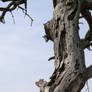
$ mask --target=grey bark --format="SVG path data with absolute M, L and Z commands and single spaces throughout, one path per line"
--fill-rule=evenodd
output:
M 83 2 L 83 0 L 55 0 L 58 2 L 53 6 L 55 7 L 53 15 L 53 19 L 47 22 L 44 26 L 46 34 L 47 41 L 49 40 L 53 41 L 54 45 L 55 63 L 55 70 L 50 79 L 52 79 L 48 82 L 47 82 L 43 80 L 38 80 L 40 81 L 36 82 L 36 85 L 40 87 L 41 92 L 80 92 L 83 87 L 84 87 L 85 83 L 88 79 L 92 77 L 92 74 L 88 73 L 92 71 L 92 67 L 86 68 L 85 64 L 84 49 L 86 47 L 83 47 L 85 43 L 86 46 L 88 42 L 86 43 L 82 40 L 80 39 L 79 34 L 79 25 L 78 27 L 79 21 L 79 17 L 81 10 L 81 6 Z M 89 76 L 85 75 L 88 74 Z

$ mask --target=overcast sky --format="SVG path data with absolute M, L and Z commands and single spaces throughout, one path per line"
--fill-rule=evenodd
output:
M 33 25 L 34 26 L 30 27 L 30 19 L 26 17 L 24 19 L 24 16 L 20 10 L 14 12 L 16 24 L 14 24 L 10 14 L 8 13 L 6 17 L 5 16 L 6 22 L 6 24 L 1 24 L 0 22 L 0 92 L 39 92 L 39 88 L 35 86 L 35 82 L 39 80 L 41 78 L 43 78 L 48 81 L 49 79 L 49 78 L 53 72 L 54 68 L 54 63 L 53 61 L 49 62 L 48 59 L 49 57 L 53 56 L 53 43 L 51 42 L 46 43 L 42 37 L 44 34 L 44 29 L 43 24 L 45 23 L 53 17 L 53 11 L 52 0 L 38 0 L 40 1 L 34 0 L 29 0 L 28 3 L 28 12 L 34 20 Z M 87 65 L 88 67 L 91 63 L 92 65 L 92 52 L 89 52 L 87 49 L 86 52 L 86 59 Z M 88 27 L 85 21 L 84 20 L 80 20 L 85 23 L 85 24 L 81 26 L 81 30 L 80 34 L 83 38 L 85 32 L 87 31 Z M 92 91 L 92 82 L 89 83 L 90 87 L 90 91 Z

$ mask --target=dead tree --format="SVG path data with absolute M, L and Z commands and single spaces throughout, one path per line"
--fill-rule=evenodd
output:
M 51 77 L 49 82 L 47 82 L 42 79 L 37 82 L 36 81 L 36 85 L 40 87 L 41 92 L 80 92 L 81 90 L 84 86 L 87 80 L 91 78 L 92 76 L 92 65 L 88 67 L 86 67 L 85 62 L 84 49 L 86 48 L 90 50 L 90 46 L 92 45 L 92 17 L 90 11 L 91 9 L 92 11 L 92 0 L 53 0 L 54 10 L 53 19 L 47 22 L 44 26 L 46 35 L 45 36 L 45 37 L 47 41 L 50 40 L 52 41 L 54 45 L 55 63 L 55 70 Z M 89 25 L 89 29 L 87 33 L 86 34 L 84 39 L 80 39 L 79 34 L 79 19 L 81 18 L 85 18 Z M 81 17 L 80 15 L 81 13 Z
M 51 77 L 49 82 L 47 82 L 42 79 L 35 83 L 39 86 L 41 92 L 80 92 L 81 90 L 84 86 L 87 80 L 91 78 L 92 76 L 92 65 L 88 67 L 86 67 L 85 62 L 84 49 L 86 48 L 90 50 L 90 46 L 92 46 L 92 17 L 90 11 L 91 9 L 92 11 L 92 0 L 53 0 L 54 9 L 53 18 L 53 19 L 49 21 L 45 24 L 44 25 L 46 35 L 43 37 L 47 40 L 46 41 L 50 40 L 53 42 L 54 46 L 54 55 L 56 55 L 48 60 L 55 59 L 55 68 L 54 72 Z M 31 18 L 27 13 L 27 0 L 1 0 L 1 2 L 6 3 L 4 2 L 9 2 L 8 6 L 4 8 L 2 7 L 0 7 L 0 11 L 2 11 L 2 13 L 0 16 L 0 21 L 3 23 L 5 23 L 4 19 L 7 12 L 11 12 L 17 8 L 19 8 L 23 10 L 25 14 Z M 81 18 L 85 18 L 89 26 L 89 29 L 87 33 L 86 34 L 84 39 L 80 39 L 79 34 L 79 19 Z M 19 5 L 24 4 L 25 6 L 24 8 Z M 80 15 L 81 13 L 81 17 Z

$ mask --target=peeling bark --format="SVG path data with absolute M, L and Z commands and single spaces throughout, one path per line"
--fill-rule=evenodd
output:
M 53 16 L 53 19 L 45 24 L 44 27 L 45 27 L 45 31 L 47 39 L 53 41 L 54 45 L 55 63 L 55 70 L 50 79 L 51 79 L 50 81 L 45 84 L 41 86 L 40 85 L 41 91 L 42 92 L 80 92 L 83 87 L 84 87 L 85 83 L 86 82 L 88 77 L 87 76 L 84 72 L 88 70 L 90 72 L 91 69 L 92 71 L 92 68 L 90 68 L 86 69 L 85 64 L 84 49 L 84 45 L 83 47 L 82 43 L 85 43 L 85 45 L 86 46 L 88 42 L 86 42 L 86 44 L 84 41 L 80 40 L 79 33 L 79 25 L 78 27 L 79 21 L 79 17 L 81 10 L 81 8 L 80 8 L 83 2 L 83 0 L 56 0 L 57 2 L 57 4 L 56 4 Z M 92 75 L 89 74 L 89 77 L 92 76 Z M 39 80 L 38 85 L 40 82 Z M 44 81 L 43 82 L 44 84 Z

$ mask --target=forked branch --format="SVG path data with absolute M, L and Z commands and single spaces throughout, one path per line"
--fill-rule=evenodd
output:
M 0 22 L 5 23 L 4 19 L 7 12 L 11 12 L 15 10 L 16 8 L 20 8 L 20 9 L 26 12 L 24 12 L 26 16 L 27 15 L 31 20 L 32 22 L 33 20 L 27 13 L 27 0 L 2 0 L 0 1 L 4 3 L 5 2 L 9 2 L 7 6 L 5 7 L 0 7 L 0 11 L 2 12 L 0 16 Z M 18 6 L 21 5 L 24 4 L 26 6 L 23 8 L 21 8 Z

